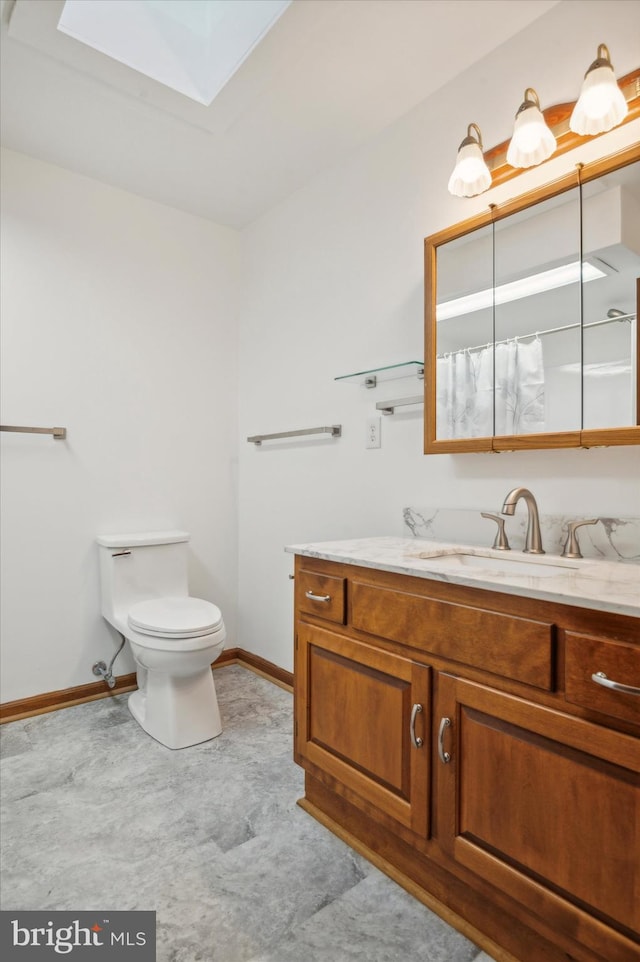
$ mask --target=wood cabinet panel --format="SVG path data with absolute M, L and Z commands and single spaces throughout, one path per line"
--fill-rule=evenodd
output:
M 296 574 L 296 605 L 299 610 L 317 617 L 341 624 L 345 624 L 346 578 L 322 574 L 302 568 Z
M 309 738 L 313 743 L 346 759 L 377 781 L 405 799 L 409 797 L 409 756 L 398 751 L 395 727 L 386 723 L 389 718 L 402 717 L 406 712 L 410 691 L 410 680 L 391 676 L 354 660 L 312 645 L 309 651 L 310 706 L 309 713 Z M 327 711 L 326 692 L 331 692 L 331 700 L 336 711 Z
M 297 748 L 301 757 L 318 766 L 406 827 L 423 837 L 428 835 L 430 687 L 430 669 L 394 655 L 354 643 L 330 632 L 310 625 L 301 625 L 298 632 L 298 698 L 306 707 L 304 714 L 297 711 L 298 725 Z M 411 714 L 415 703 L 423 707 L 415 722 L 416 734 L 424 741 L 420 749 L 412 745 L 410 734 Z
M 375 585 L 354 581 L 351 585 L 351 621 L 354 628 L 385 638 L 402 642 L 432 653 L 546 690 L 553 688 L 553 658 L 555 629 L 553 624 L 443 601 L 415 594 L 382 588 Z
M 450 765 L 438 765 L 438 839 L 441 846 L 458 862 L 529 905 L 542 916 L 555 913 L 565 926 L 569 902 L 581 924 L 582 939 L 596 951 L 602 951 L 602 924 L 616 930 L 617 935 L 606 940 L 608 958 L 625 959 L 640 929 L 640 753 L 638 740 L 576 718 L 564 718 L 560 738 L 556 713 L 451 676 L 440 676 L 437 712 L 451 718 Z
M 601 686 L 592 680 L 592 675 L 598 672 L 604 672 L 610 680 L 635 687 L 640 691 L 640 647 L 567 631 L 565 649 L 565 698 L 570 702 L 592 710 L 640 724 L 640 695 L 614 691 Z
M 639 685 L 640 635 L 638 619 L 316 559 L 296 559 L 296 760 L 307 769 L 307 785 L 315 785 L 315 805 L 339 818 L 348 813 L 349 831 L 411 877 L 413 888 L 436 897 L 510 951 L 522 962 L 640 962 L 640 744 L 637 727 L 640 698 L 598 687 L 590 678 L 597 670 L 624 684 Z M 415 734 L 424 740 L 421 748 L 413 747 L 410 730 L 412 709 L 417 703 L 424 709 L 415 717 Z M 306 592 L 330 595 L 331 603 L 309 601 Z M 451 719 L 440 739 L 440 720 Z

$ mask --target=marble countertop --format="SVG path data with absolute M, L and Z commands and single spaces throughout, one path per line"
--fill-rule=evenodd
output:
M 588 559 L 572 560 L 549 554 L 537 556 L 514 550 L 506 552 L 449 542 L 393 537 L 372 538 L 291 545 L 284 549 L 290 553 L 403 574 L 433 580 L 633 616 L 640 619 L 640 565 Z M 509 569 L 499 570 L 504 562 Z

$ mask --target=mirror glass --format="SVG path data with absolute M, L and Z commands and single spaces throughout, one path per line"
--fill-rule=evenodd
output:
M 437 397 L 436 438 L 441 439 L 488 437 L 493 436 L 493 342 L 494 338 L 493 285 L 493 225 L 489 224 L 442 245 L 437 251 L 436 328 L 436 391 Z
M 637 280 L 640 275 L 640 161 L 605 175 L 584 185 L 582 191 L 584 261 L 601 272 L 599 277 L 591 283 L 585 283 L 583 293 L 583 428 L 589 429 L 636 425 L 637 397 Z
M 581 344 L 580 318 L 581 308 L 580 273 L 580 193 L 578 186 L 495 222 L 495 435 L 503 436 L 579 430 L 581 414 L 580 358 Z

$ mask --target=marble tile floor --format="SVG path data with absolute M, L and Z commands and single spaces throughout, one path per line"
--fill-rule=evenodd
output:
M 149 909 L 157 912 L 157 960 L 165 962 L 492 962 L 488 957 L 294 804 L 303 793 L 303 773 L 292 761 L 292 695 L 240 666 L 228 666 L 214 672 L 225 731 L 218 739 L 173 753 L 146 735 L 129 715 L 126 694 L 7 724 L 0 728 L 2 903 L 4 909 L 98 910 Z

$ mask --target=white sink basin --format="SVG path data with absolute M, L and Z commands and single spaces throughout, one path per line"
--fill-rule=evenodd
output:
M 433 555 L 427 552 L 422 552 L 417 557 L 434 562 L 434 566 L 438 569 L 442 567 L 455 570 L 474 569 L 479 569 L 496 574 L 503 574 L 509 576 L 530 576 L 542 578 L 559 576 L 568 574 L 573 570 L 577 570 L 578 566 L 570 564 L 558 564 L 550 561 L 536 560 L 523 560 L 519 558 L 499 557 L 488 557 L 460 552 Z

